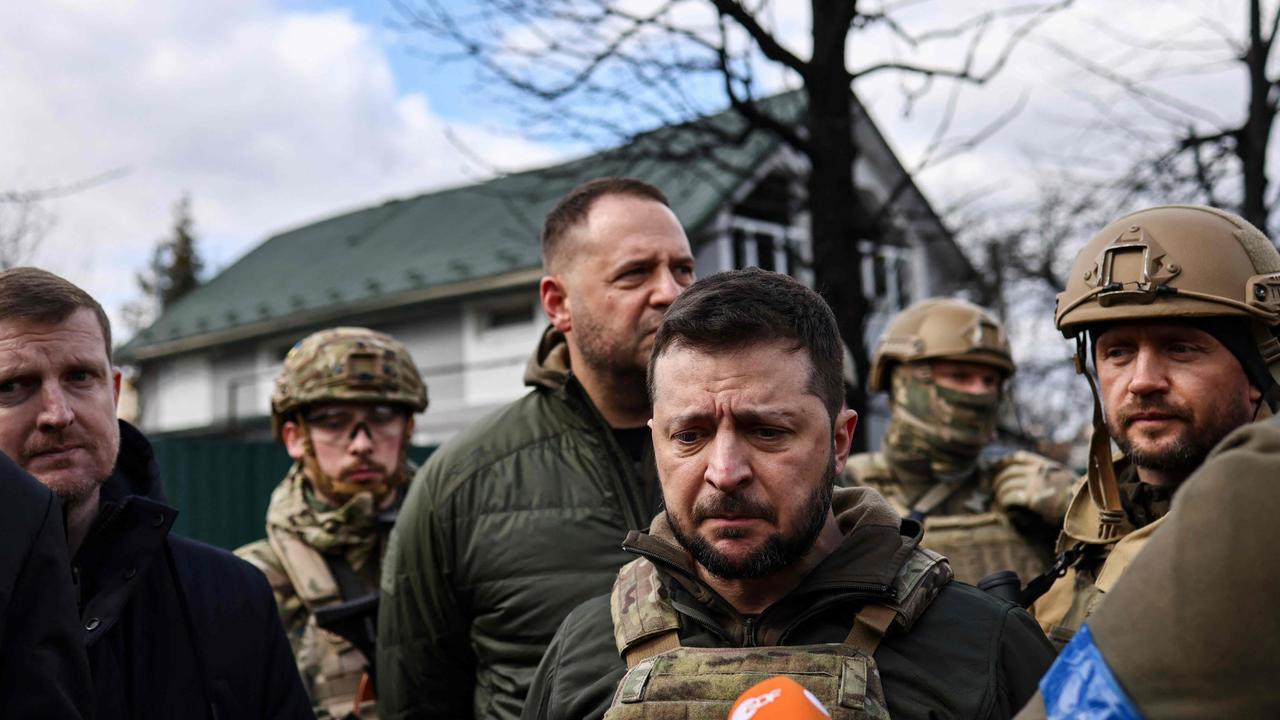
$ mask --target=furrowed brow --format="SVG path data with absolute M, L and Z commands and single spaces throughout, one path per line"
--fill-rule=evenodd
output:
M 744 409 L 735 411 L 734 416 L 740 422 L 759 425 L 778 424 L 794 424 L 800 419 L 801 414 L 786 409 L 763 408 L 765 409 Z

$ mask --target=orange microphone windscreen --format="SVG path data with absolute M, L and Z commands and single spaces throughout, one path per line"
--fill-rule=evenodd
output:
M 780 676 L 767 679 L 753 686 L 740 695 L 732 709 L 728 720 L 829 720 L 830 715 L 818 700 L 802 686 L 789 678 Z

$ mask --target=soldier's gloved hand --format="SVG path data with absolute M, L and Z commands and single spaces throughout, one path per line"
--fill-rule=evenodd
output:
M 1025 451 L 1017 451 L 1002 458 L 994 464 L 993 490 L 996 503 L 1001 508 L 1019 507 L 1027 509 L 1052 524 L 1060 525 L 1065 515 L 1072 498 L 1076 477 L 1068 468 L 1047 458 Z

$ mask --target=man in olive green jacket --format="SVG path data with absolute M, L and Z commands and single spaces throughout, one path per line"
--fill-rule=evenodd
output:
M 654 333 L 669 304 L 693 281 L 693 259 L 682 228 L 659 190 L 633 180 L 606 177 L 572 190 L 549 215 L 542 235 L 545 276 L 540 283 L 540 298 L 551 324 L 529 365 L 525 380 L 534 390 L 446 444 L 431 457 L 412 486 L 391 537 L 382 575 L 377 672 L 379 710 L 382 718 L 517 718 L 538 662 L 561 620 L 577 603 L 608 591 L 618 567 L 628 560 L 619 543 L 629 530 L 646 528 L 659 499 L 646 420 L 650 417 L 643 379 Z
M 1280 718 L 1280 574 L 1273 571 L 1275 551 L 1280 542 L 1280 482 L 1280 418 L 1247 425 L 1226 438 L 1178 492 L 1160 532 L 1154 535 L 1079 633 L 1075 635 L 1041 683 L 1041 692 L 1017 717 L 1023 719 L 1071 717 L 1110 718 Z

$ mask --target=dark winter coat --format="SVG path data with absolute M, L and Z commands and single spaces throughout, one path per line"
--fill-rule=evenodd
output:
M 6 718 L 61 718 L 69 720 L 92 717 L 90 676 L 76 610 L 61 504 L 51 492 L 4 455 L 0 453 L 0 712 Z
M 832 502 L 846 540 L 791 591 L 757 616 L 743 616 L 696 576 L 692 558 L 676 542 L 663 515 L 654 521 L 652 533 L 631 533 L 623 546 L 653 563 L 681 620 L 680 643 L 687 648 L 754 647 L 839 643 L 846 639 L 857 611 L 868 602 L 893 602 L 892 581 L 923 532 L 917 522 L 900 519 L 873 490 L 838 488 Z M 1025 611 L 960 582 L 947 583 L 906 633 L 891 629 L 874 654 L 890 715 L 895 719 L 1010 718 L 1035 692 L 1038 679 L 1054 660 L 1052 646 Z M 563 622 L 539 667 L 522 717 L 526 720 L 578 720 L 602 718 L 627 667 L 616 646 L 608 595 L 581 604 Z
M 93 681 L 94 701 L 97 718 L 162 719 L 313 718 L 266 580 L 258 569 L 227 552 L 169 533 L 177 512 L 165 504 L 151 447 L 139 432 L 122 421 L 120 451 L 114 473 L 103 486 L 99 513 L 73 561 L 78 581 L 81 620 Z
M 567 346 L 561 335 L 547 332 L 524 378 L 533 391 L 472 427 L 433 454 L 415 479 L 391 536 L 382 575 L 377 669 L 379 714 L 384 720 L 490 718 L 510 720 L 518 716 L 538 661 L 564 615 L 580 602 L 609 591 L 618 568 L 631 558 L 619 546 L 629 530 L 646 527 L 657 508 L 657 483 L 650 456 L 643 479 L 615 440 L 610 429 L 569 370 Z

